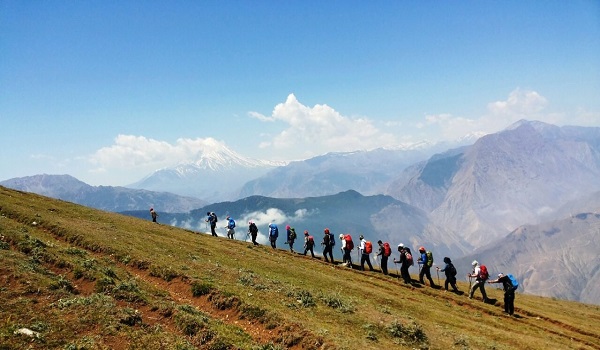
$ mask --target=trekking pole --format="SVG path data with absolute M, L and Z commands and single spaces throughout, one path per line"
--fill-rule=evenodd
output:
M 439 269 L 436 269 L 438 282 L 438 285 L 440 285 L 440 284 Z

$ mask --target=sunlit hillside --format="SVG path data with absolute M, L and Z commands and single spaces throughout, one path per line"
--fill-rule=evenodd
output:
M 600 349 L 600 307 L 567 301 L 516 294 L 516 317 L 504 316 L 502 305 L 502 292 L 491 285 L 487 289 L 492 303 L 417 284 L 405 285 L 398 280 L 396 267 L 390 263 L 391 276 L 373 272 L 334 266 L 317 259 L 240 241 L 218 238 L 127 216 L 96 210 L 66 202 L 0 187 L 0 349 L 404 349 Z M 465 292 L 469 284 L 463 280 L 458 287 Z M 412 267 L 413 280 L 419 270 Z

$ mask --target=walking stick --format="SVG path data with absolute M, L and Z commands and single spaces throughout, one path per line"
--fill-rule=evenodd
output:
M 439 271 L 440 270 L 436 269 L 438 282 L 438 285 L 440 285 Z

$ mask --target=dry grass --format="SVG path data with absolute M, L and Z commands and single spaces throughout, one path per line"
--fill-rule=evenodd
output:
M 45 348 L 68 349 L 349 349 L 392 348 L 453 349 L 598 349 L 600 307 L 518 294 L 516 300 L 517 318 L 505 317 L 502 312 L 500 291 L 488 287 L 489 295 L 499 301 L 494 305 L 428 287 L 404 286 L 395 277 L 331 266 L 321 261 L 264 246 L 255 247 L 244 242 L 224 239 L 67 203 L 0 187 L 0 227 L 3 238 L 0 242 L 0 349 Z M 19 327 L 39 331 L 39 338 L 13 334 Z M 466 290 L 468 285 L 459 283 L 459 288 Z

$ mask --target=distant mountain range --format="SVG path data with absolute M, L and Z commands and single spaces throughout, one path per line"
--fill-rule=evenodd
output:
M 430 214 L 432 221 L 450 231 L 455 232 L 474 246 L 478 247 L 503 237 L 524 223 L 537 223 L 558 212 L 565 204 L 600 190 L 600 128 L 578 127 L 559 127 L 539 122 L 520 121 L 504 131 L 480 138 L 474 145 L 440 154 L 407 169 L 387 190 L 386 194 L 419 208 Z
M 36 175 L 27 177 L 15 178 L 0 182 L 0 185 L 17 190 L 34 193 L 108 211 L 117 212 L 131 210 L 143 210 L 147 214 L 149 207 L 156 207 L 157 211 L 183 212 L 206 205 L 206 202 L 196 198 L 179 196 L 170 193 L 139 190 L 122 187 L 100 186 L 91 186 L 69 175 Z
M 253 159 L 239 155 L 220 142 L 209 138 L 198 150 L 196 158 L 169 168 L 159 169 L 145 178 L 126 187 L 149 190 L 169 192 L 185 196 L 190 196 L 210 201 L 220 201 L 234 198 L 239 190 L 245 183 L 258 177 L 277 167 L 284 166 L 286 162 L 276 162 Z

